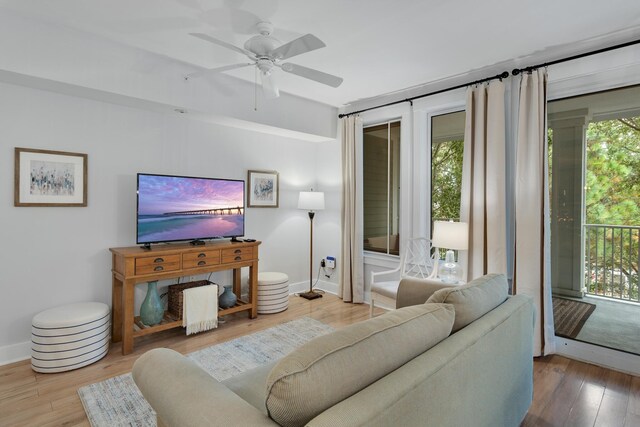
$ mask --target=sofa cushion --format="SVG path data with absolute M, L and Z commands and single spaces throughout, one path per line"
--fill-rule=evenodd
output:
M 294 426 L 303 425 L 328 408 L 366 387 L 430 348 L 445 338 L 450 334 L 454 318 L 453 307 L 445 304 L 424 304 L 395 310 L 378 317 L 345 327 L 337 331 L 311 340 L 279 361 L 268 376 L 266 406 L 270 417 L 282 426 Z
M 441 303 L 452 304 L 455 309 L 455 321 L 453 327 L 453 332 L 456 332 L 482 316 L 504 302 L 507 298 L 508 294 L 508 284 L 505 276 L 501 274 L 488 274 L 461 286 L 454 286 L 436 291 L 427 301 L 427 303 Z
M 266 415 L 267 413 L 265 404 L 266 396 L 266 382 L 268 375 L 277 362 L 274 361 L 231 377 L 221 382 L 236 394 Z

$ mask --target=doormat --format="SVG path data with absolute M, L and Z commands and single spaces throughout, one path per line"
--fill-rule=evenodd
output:
M 557 297 L 552 297 L 553 307 L 555 334 L 557 336 L 573 339 L 575 339 L 581 330 L 587 320 L 596 308 L 596 305 L 588 303 Z

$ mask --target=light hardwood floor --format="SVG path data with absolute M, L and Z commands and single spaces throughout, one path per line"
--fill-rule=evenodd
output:
M 252 321 L 244 314 L 228 316 L 226 323 L 216 330 L 188 337 L 179 329 L 167 331 L 136 340 L 135 352 L 122 357 L 120 344 L 113 345 L 106 357 L 93 365 L 74 371 L 56 374 L 39 374 L 32 371 L 28 361 L 21 362 L 0 367 L 0 426 L 89 426 L 77 393 L 79 387 L 130 371 L 138 356 L 155 347 L 169 347 L 184 354 L 240 336 L 252 333 L 298 317 L 308 316 L 337 328 L 368 318 L 368 306 L 347 304 L 330 294 L 321 299 L 310 301 L 291 296 L 289 309 L 281 314 L 261 315 Z M 534 366 L 534 401 L 522 426 L 640 426 L 640 377 L 634 377 L 557 356 L 536 359 Z

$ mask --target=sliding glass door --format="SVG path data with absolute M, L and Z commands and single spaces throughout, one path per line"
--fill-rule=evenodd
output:
M 569 98 L 550 102 L 548 111 L 551 201 L 551 265 L 556 335 L 640 355 L 640 300 L 638 290 L 638 267 L 640 260 L 640 86 L 626 88 Z

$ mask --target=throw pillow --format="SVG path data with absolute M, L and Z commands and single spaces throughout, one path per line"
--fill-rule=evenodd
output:
M 504 302 L 507 298 L 508 294 L 508 284 L 505 276 L 501 274 L 489 274 L 473 280 L 465 285 L 446 288 L 436 291 L 427 301 L 427 303 L 443 303 L 452 304 L 455 309 L 455 320 L 452 332 L 455 332 L 469 324 L 482 316 Z
M 452 306 L 444 304 L 424 304 L 404 308 L 389 312 L 381 316 L 348 326 L 332 333 L 316 338 L 297 349 L 277 363 L 267 378 L 267 391 L 266 406 L 270 417 L 282 426 L 303 426 L 320 413 L 366 387 L 430 348 L 448 336 L 453 325 L 454 313 Z

